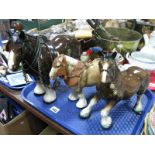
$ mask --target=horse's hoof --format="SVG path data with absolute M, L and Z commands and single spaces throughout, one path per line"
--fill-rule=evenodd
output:
M 110 128 L 112 124 L 112 120 L 110 116 L 104 116 L 103 118 L 102 116 L 101 123 L 102 127 L 106 129 Z
M 134 109 L 134 110 L 137 114 L 141 114 L 143 110 L 142 105 L 143 104 L 137 104 L 135 108 Z
M 86 99 L 78 99 L 80 100 L 76 103 L 76 107 L 81 109 L 87 106 L 87 102 Z
M 78 95 L 74 95 L 72 92 L 70 95 L 69 93 L 68 99 L 72 101 L 75 101 L 79 99 Z
M 41 95 L 45 93 L 45 89 L 43 85 L 39 84 L 38 83 L 34 89 L 34 93 L 38 95 Z
M 51 98 L 43 97 L 43 101 L 46 103 L 51 103 L 55 101 L 56 99 L 56 97 Z
M 53 93 L 49 94 L 45 94 L 43 97 L 44 102 L 49 103 L 50 103 L 56 100 L 56 94 L 54 90 Z
M 42 95 L 46 92 L 44 91 L 46 90 L 42 89 L 38 88 L 40 89 L 36 88 L 34 90 L 34 94 L 38 95 Z
M 81 110 L 80 115 L 81 118 L 88 118 L 90 115 L 90 110 L 88 108 L 84 108 L 86 109 Z

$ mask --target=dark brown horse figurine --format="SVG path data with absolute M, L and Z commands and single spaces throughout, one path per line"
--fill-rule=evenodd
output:
M 101 75 L 101 84 L 96 86 L 97 90 L 97 94 L 93 97 L 88 106 L 81 111 L 80 116 L 84 118 L 88 117 L 90 115 L 92 108 L 97 102 L 102 97 L 106 98 L 108 102 L 106 106 L 102 109 L 101 114 L 101 124 L 104 128 L 108 128 L 112 125 L 112 120 L 109 114 L 114 105 L 120 100 L 124 99 L 128 99 L 135 94 L 137 94 L 137 102 L 134 108 L 135 112 L 140 113 L 142 112 L 142 106 L 141 99 L 147 88 L 149 83 L 149 76 L 148 72 L 140 68 L 135 66 L 131 67 L 124 71 L 120 72 L 120 71 L 116 63 L 113 59 L 107 59 L 103 60 L 99 62 L 99 66 Z
M 57 55 L 56 53 L 51 52 L 47 45 L 44 37 L 42 36 L 36 36 L 38 37 L 27 35 L 22 31 L 20 32 L 19 32 L 15 35 L 11 35 L 10 33 L 10 38 L 6 46 L 6 50 L 10 52 L 10 56 L 8 62 L 9 69 L 15 71 L 19 69 L 20 63 L 22 64 L 22 68 L 24 73 L 28 73 L 33 76 L 36 82 L 36 86 L 34 90 L 34 93 L 40 95 L 45 93 L 45 94 L 43 98 L 46 103 L 50 103 L 56 99 L 56 95 L 54 90 L 51 88 L 50 83 L 49 75 L 50 67 L 51 66 L 54 59 Z
M 50 41 L 48 42 L 49 46 L 51 46 L 57 51 L 61 54 L 64 54 L 70 56 L 74 58 L 79 59 L 81 54 L 81 45 L 79 41 L 73 37 L 66 35 L 58 35 Z
M 80 58 L 80 45 L 78 41 L 69 36 L 57 36 L 54 40 L 50 42 L 43 36 L 32 36 L 25 33 L 21 30 L 17 30 L 12 36 L 9 32 L 10 39 L 8 43 L 7 42 L 6 50 L 11 52 L 10 53 L 10 60 L 8 61 L 9 67 L 12 70 L 16 70 L 19 68 L 19 64 L 22 63 L 24 73 L 28 73 L 35 77 L 36 82 L 36 86 L 34 90 L 35 95 L 36 94 L 45 94 L 43 98 L 45 102 L 49 103 L 55 100 L 56 98 L 55 91 L 51 88 L 50 83 L 49 74 L 51 65 L 52 66 L 53 61 L 57 55 L 57 51 L 61 53 L 67 53 L 71 55 L 76 58 Z

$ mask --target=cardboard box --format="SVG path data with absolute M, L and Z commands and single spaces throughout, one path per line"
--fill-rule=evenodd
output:
M 29 135 L 38 134 L 45 128 L 46 124 L 39 119 L 37 118 L 33 115 L 25 110 L 9 122 L 5 124 L 0 123 L 0 135 Z
M 38 135 L 57 135 L 59 133 L 57 131 L 53 129 L 49 126 L 48 126 Z

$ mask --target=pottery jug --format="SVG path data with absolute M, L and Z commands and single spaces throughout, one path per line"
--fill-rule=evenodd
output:
M 155 52 L 155 31 L 153 31 L 150 36 L 150 39 L 147 34 L 145 34 L 143 35 L 145 43 L 145 45 L 141 50 L 140 52 L 144 52 L 152 55 L 153 54 L 154 56 Z

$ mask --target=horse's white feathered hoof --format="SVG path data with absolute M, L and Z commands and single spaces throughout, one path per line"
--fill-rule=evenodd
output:
M 87 106 L 87 102 L 85 98 L 81 98 L 83 99 L 78 99 L 80 100 L 76 103 L 76 107 L 81 109 L 82 108 L 86 107 Z
M 90 112 L 91 112 L 88 108 L 84 108 L 86 109 L 81 110 L 80 115 L 80 117 L 84 118 L 88 118 L 90 116 Z
M 106 129 L 110 128 L 112 124 L 112 120 L 110 116 L 104 116 L 103 118 L 102 116 L 101 122 L 101 126 Z
M 78 100 L 79 99 L 78 95 L 73 94 L 75 93 L 70 93 L 68 97 L 69 100 L 74 101 Z
M 45 93 L 45 89 L 43 85 L 41 84 L 37 84 L 34 90 L 34 93 L 38 95 L 41 95 Z
M 139 114 L 141 114 L 143 110 L 143 109 L 141 102 L 139 105 L 138 103 L 134 109 L 135 112 Z
M 56 100 L 56 92 L 53 90 L 49 90 L 51 91 L 46 92 L 44 96 L 43 97 L 44 102 L 49 103 L 50 103 Z

